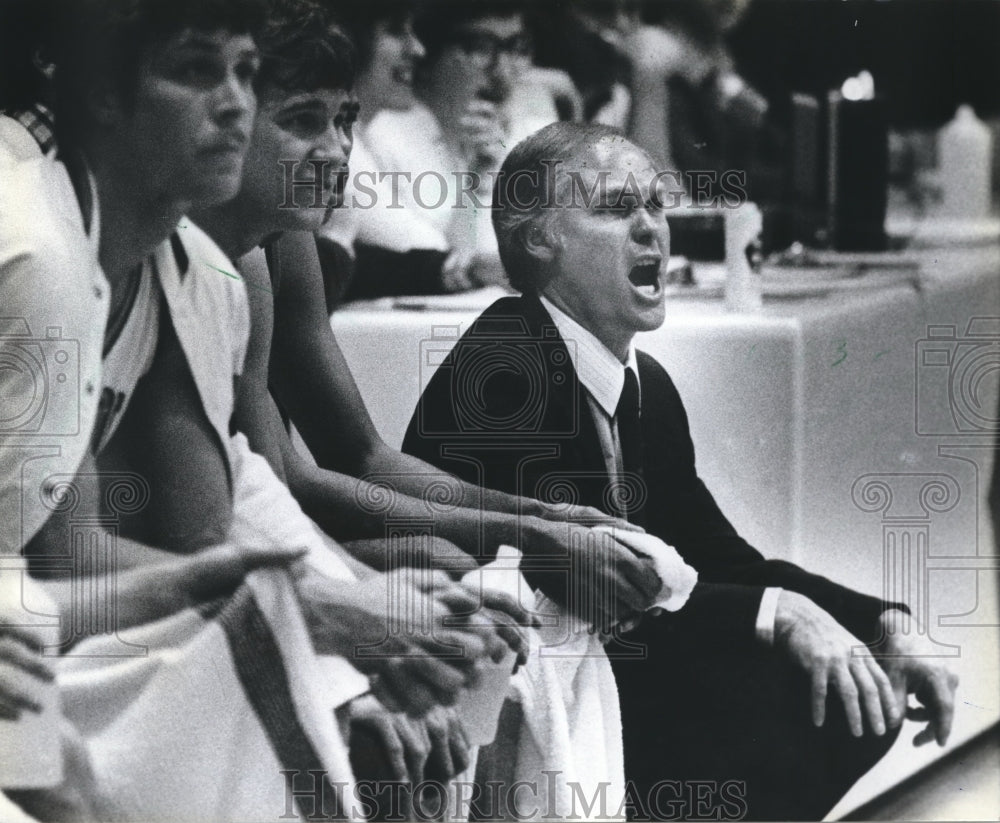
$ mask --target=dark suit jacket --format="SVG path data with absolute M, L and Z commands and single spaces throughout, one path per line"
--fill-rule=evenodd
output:
M 613 513 L 609 479 L 584 387 L 578 380 L 565 343 L 536 296 L 502 298 L 487 309 L 467 331 L 432 378 L 418 404 L 402 449 L 472 483 L 554 502 L 577 502 Z M 877 618 L 886 606 L 879 599 L 863 595 L 784 561 L 766 559 L 736 533 L 697 474 L 694 449 L 683 404 L 668 374 L 650 355 L 637 353 L 641 389 L 646 529 L 670 544 L 699 572 L 700 582 L 685 609 L 666 618 L 681 635 L 699 643 L 744 644 L 752 640 L 763 588 L 777 585 L 807 595 L 862 641 L 874 643 Z M 536 573 L 529 581 L 547 591 L 560 581 Z

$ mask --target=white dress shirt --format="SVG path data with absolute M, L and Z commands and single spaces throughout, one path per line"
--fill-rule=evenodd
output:
M 405 170 L 396 166 L 399 161 L 394 158 L 384 158 L 370 148 L 366 131 L 360 123 L 354 126 L 354 140 L 350 161 L 350 179 L 344 193 L 344 205 L 334 210 L 329 220 L 318 232 L 353 253 L 354 244 L 372 246 L 396 252 L 405 252 L 416 249 L 450 250 L 446 234 L 447 226 L 440 226 L 410 200 L 409 184 L 403 178 L 394 184 L 392 173 Z M 424 197 L 430 199 L 434 196 L 432 192 Z
M 622 474 L 623 468 L 617 420 L 615 413 L 624 384 L 626 368 L 632 370 L 639 386 L 640 413 L 642 396 L 634 343 L 630 342 L 625 362 L 620 361 L 598 338 L 544 296 L 540 296 L 541 303 L 550 316 L 566 345 L 575 371 L 587 394 L 587 400 L 597 431 L 607 472 L 612 476 Z M 755 626 L 758 639 L 769 644 L 773 643 L 775 618 L 781 587 L 769 587 L 764 590 Z
M 492 176 L 484 173 L 474 197 L 461 189 L 470 183 L 462 177 L 469 169 L 469 161 L 460 154 L 433 112 L 422 102 L 405 111 L 382 110 L 374 116 L 365 131 L 365 145 L 379 162 L 381 171 L 400 173 L 397 184 L 400 205 L 408 212 L 408 220 L 399 222 L 410 232 L 412 219 L 419 220 L 445 238 L 449 248 L 468 249 L 493 257 L 499 253 L 491 221 Z M 352 169 L 361 167 L 352 162 Z M 392 215 L 401 213 L 394 208 Z

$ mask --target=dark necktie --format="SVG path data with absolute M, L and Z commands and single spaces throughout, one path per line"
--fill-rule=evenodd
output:
M 643 466 L 643 450 L 639 408 L 639 388 L 637 378 L 632 369 L 626 368 L 625 373 L 625 381 L 615 414 L 615 419 L 617 423 L 623 470 L 625 475 L 623 487 L 620 491 L 620 502 L 629 521 L 639 525 L 643 525 L 644 513 L 641 505 L 646 495 L 642 484 Z

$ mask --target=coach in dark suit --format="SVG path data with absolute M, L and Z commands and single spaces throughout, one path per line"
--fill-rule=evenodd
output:
M 951 722 L 956 678 L 936 660 L 922 657 L 907 607 L 860 594 L 784 561 L 767 560 L 735 532 L 698 476 L 684 405 L 666 371 L 632 344 L 636 332 L 655 329 L 664 322 L 663 276 L 670 250 L 662 178 L 644 152 L 607 127 L 563 123 L 539 131 L 511 151 L 495 189 L 493 217 L 504 265 L 521 296 L 501 299 L 480 316 L 440 367 L 423 394 L 406 436 L 403 449 L 470 481 L 545 500 L 584 503 L 627 518 L 672 545 L 699 571 L 700 581 L 687 606 L 675 614 L 622 615 L 624 628 L 608 648 L 620 690 L 632 816 L 667 817 L 715 815 L 761 819 L 819 819 L 886 750 L 898 732 L 909 692 L 916 695 L 929 722 L 917 740 L 946 740 Z M 534 563 L 528 580 L 564 603 L 575 597 L 560 575 L 544 573 Z

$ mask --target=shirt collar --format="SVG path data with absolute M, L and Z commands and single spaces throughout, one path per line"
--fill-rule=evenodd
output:
M 52 111 L 42 103 L 37 102 L 24 109 L 9 112 L 9 115 L 27 129 L 38 144 L 43 154 L 48 154 L 56 145 L 54 118 Z
M 580 381 L 609 418 L 614 417 L 624 385 L 626 367 L 632 369 L 638 381 L 638 372 L 634 342 L 630 342 L 626 361 L 624 364 L 592 333 L 542 295 L 538 296 L 567 346 L 572 364 Z

